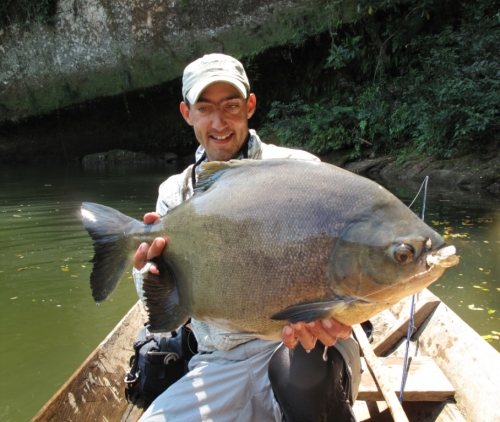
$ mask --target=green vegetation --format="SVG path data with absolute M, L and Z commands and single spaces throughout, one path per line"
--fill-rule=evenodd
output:
M 3 0 L 0 4 L 0 28 L 6 27 L 14 23 L 28 23 L 32 21 L 45 24 L 51 23 L 54 13 L 55 13 L 57 0 Z
M 330 48 L 316 48 L 315 52 L 323 57 L 316 60 L 314 69 L 295 84 L 301 89 L 292 90 L 294 95 L 282 101 L 272 103 L 263 124 L 262 134 L 277 137 L 283 145 L 300 146 L 319 155 L 346 148 L 351 149 L 353 158 L 362 156 L 365 150 L 386 154 L 397 153 L 402 157 L 414 154 L 431 154 L 446 158 L 472 151 L 479 152 L 500 143 L 500 0 L 452 1 L 413 0 L 409 1 L 391 0 L 361 0 L 358 6 L 358 17 L 355 22 L 347 24 L 337 21 L 329 32 Z

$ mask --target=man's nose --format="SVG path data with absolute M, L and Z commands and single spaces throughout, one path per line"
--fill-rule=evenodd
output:
M 225 128 L 227 125 L 224 115 L 224 113 L 219 109 L 218 109 L 214 112 L 213 127 L 213 128 L 217 130 L 221 130 Z

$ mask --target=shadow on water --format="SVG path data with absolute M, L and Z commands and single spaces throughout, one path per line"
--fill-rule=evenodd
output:
M 91 242 L 79 219 L 79 206 L 82 201 L 96 202 L 113 207 L 140 220 L 144 213 L 154 209 L 159 185 L 168 175 L 180 172 L 186 165 L 169 164 L 162 166 L 100 166 L 84 168 L 78 165 L 62 166 L 1 166 L 0 171 L 0 278 L 0 336 L 4 339 L 0 355 L 0 420 L 7 422 L 27 421 L 35 414 L 103 339 L 137 299 L 129 271 L 110 299 L 97 306 L 92 301 L 88 282 L 91 268 L 88 262 L 93 256 Z M 430 180 L 425 221 L 457 246 L 462 264 L 449 270 L 430 288 L 482 335 L 500 332 L 500 202 L 498 198 L 481 194 L 468 194 L 439 189 Z M 408 204 L 420 187 L 398 184 L 387 187 Z M 493 340 L 491 344 L 500 351 L 500 340 Z

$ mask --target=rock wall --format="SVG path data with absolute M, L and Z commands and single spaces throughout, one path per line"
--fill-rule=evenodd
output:
M 15 25 L 0 30 L 0 122 L 16 122 L 25 117 L 37 115 L 94 99 L 155 86 L 179 77 L 187 63 L 207 52 L 223 52 L 237 56 L 246 56 L 269 47 L 289 42 L 300 32 L 314 33 L 338 18 L 349 19 L 351 12 L 330 7 L 328 0 L 119 0 L 58 0 L 54 25 L 47 26 L 43 24 Z

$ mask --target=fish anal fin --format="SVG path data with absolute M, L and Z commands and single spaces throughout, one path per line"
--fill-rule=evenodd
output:
M 333 316 L 336 312 L 340 312 L 345 308 L 347 301 L 343 299 L 336 299 L 331 301 L 318 302 L 303 304 L 293 305 L 271 316 L 271 319 L 276 320 L 283 320 L 292 323 L 303 322 L 308 323 L 314 321 L 327 319 Z
M 153 332 L 166 332 L 175 330 L 185 323 L 190 318 L 185 309 L 179 303 L 179 298 L 174 279 L 165 262 L 160 258 L 153 261 L 158 269 L 160 274 L 154 274 L 148 271 L 143 277 L 143 288 L 149 319 L 148 331 Z

